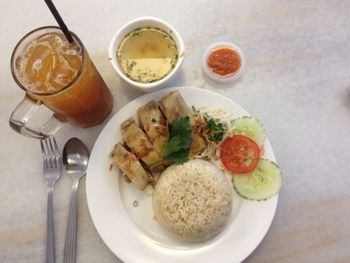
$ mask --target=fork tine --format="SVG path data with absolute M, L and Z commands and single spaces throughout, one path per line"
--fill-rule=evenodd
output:
M 44 141 L 45 145 L 44 149 L 46 150 L 46 155 L 47 159 L 48 167 L 54 167 L 53 164 L 52 155 L 50 147 L 50 139 L 48 138 L 47 137 Z
M 55 138 L 56 137 L 52 137 L 55 149 L 56 153 L 57 156 L 60 157 L 60 152 L 58 147 L 57 142 Z
M 43 158 L 45 157 L 45 153 L 44 149 L 43 140 L 40 140 L 41 150 Z
M 60 153 L 55 137 L 52 137 L 51 141 L 53 146 L 53 151 L 55 163 L 57 167 L 60 167 L 61 165 L 61 158 Z
M 52 141 L 51 137 L 48 138 L 48 142 L 50 153 L 50 158 L 52 167 L 56 167 L 55 153 L 54 152 Z
M 42 154 L 43 160 L 43 164 L 44 168 L 48 168 L 47 156 L 45 148 L 43 141 L 44 140 L 40 140 Z

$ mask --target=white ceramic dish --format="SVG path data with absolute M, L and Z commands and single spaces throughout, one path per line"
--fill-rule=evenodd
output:
M 219 42 L 211 44 L 204 53 L 202 61 L 202 68 L 205 74 L 210 78 L 215 81 L 219 83 L 227 83 L 232 82 L 240 78 L 244 71 L 246 66 L 246 60 L 243 51 L 236 45 L 230 42 Z M 212 72 L 209 68 L 207 62 L 210 53 L 214 50 L 220 48 L 224 48 L 222 47 L 227 47 L 232 49 L 236 51 L 239 55 L 241 59 L 241 65 L 238 71 L 233 75 L 229 77 L 221 77 Z
M 138 90 L 145 92 L 150 92 L 160 88 L 164 86 L 166 82 L 174 76 L 177 72 L 181 66 L 184 58 L 185 52 L 185 48 L 184 43 L 179 33 L 170 25 L 164 21 L 154 17 L 146 16 L 137 18 L 131 21 L 126 24 L 115 34 L 110 43 L 108 52 L 108 56 L 114 69 L 119 76 L 126 82 L 133 86 Z M 140 27 L 155 27 L 159 28 L 163 30 L 172 36 L 178 48 L 179 57 L 174 69 L 164 78 L 155 82 L 151 83 L 140 83 L 132 80 L 127 77 L 122 70 L 117 60 L 117 51 L 120 44 L 128 33 Z
M 255 249 L 262 240 L 269 228 L 274 216 L 278 200 L 278 195 L 266 201 L 259 202 L 244 200 L 235 194 L 234 201 L 234 209 L 229 222 L 223 232 L 207 242 L 198 244 L 185 243 L 177 240 L 170 234 L 164 231 L 153 218 L 150 191 L 141 192 L 132 184 L 128 184 L 115 167 L 110 171 L 111 162 L 109 155 L 116 143 L 122 141 L 120 133 L 120 125 L 123 121 L 131 116 L 136 117 L 136 111 L 142 105 L 153 99 L 158 100 L 165 94 L 174 89 L 179 90 L 188 105 L 203 106 L 223 109 L 238 116 L 249 115 L 245 110 L 228 98 L 209 91 L 195 88 L 172 88 L 162 90 L 139 97 L 125 106 L 116 114 L 111 119 L 100 134 L 93 148 L 87 173 L 86 189 L 88 205 L 92 219 L 98 232 L 105 243 L 115 255 L 125 262 L 161 262 L 176 263 L 180 262 L 195 263 L 199 262 L 204 263 L 218 262 L 223 263 L 241 262 Z M 264 145 L 265 149 L 264 157 L 275 161 L 275 156 L 267 138 Z M 135 199 L 138 203 L 138 207 L 132 206 Z

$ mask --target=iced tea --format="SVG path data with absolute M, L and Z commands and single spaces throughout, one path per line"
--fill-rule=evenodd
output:
M 17 52 L 12 59 L 12 71 L 16 81 L 21 88 L 25 89 L 27 93 L 32 99 L 40 101 L 62 118 L 80 127 L 87 127 L 99 124 L 104 120 L 111 111 L 113 104 L 113 98 L 105 83 L 93 64 L 88 54 L 79 39 L 73 34 L 75 42 L 70 44 L 59 30 L 51 30 L 52 32 L 41 33 L 27 43 L 19 43 L 18 45 L 22 44 L 23 48 L 16 47 Z

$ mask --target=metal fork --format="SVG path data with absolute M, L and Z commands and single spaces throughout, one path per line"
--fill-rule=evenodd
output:
M 45 177 L 47 181 L 48 188 L 47 193 L 48 193 L 47 206 L 47 219 L 46 252 L 46 263 L 55 263 L 55 244 L 54 233 L 53 210 L 53 189 L 55 184 L 59 178 L 61 174 L 62 167 L 61 158 L 60 152 L 56 141 L 54 137 L 49 137 L 44 140 L 40 141 L 41 145 L 41 149 L 43 158 L 43 172 Z

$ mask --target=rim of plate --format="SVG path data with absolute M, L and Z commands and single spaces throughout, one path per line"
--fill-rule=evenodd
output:
M 177 262 L 180 260 L 186 260 L 186 262 L 196 262 L 200 259 L 204 263 L 203 253 L 215 252 L 215 245 L 224 246 L 228 249 L 233 249 L 224 241 L 229 241 L 227 236 L 229 232 L 224 236 L 213 243 L 200 247 L 187 250 L 180 250 L 163 247 L 158 245 L 141 231 L 137 225 L 130 219 L 125 209 L 121 209 L 119 217 L 120 221 L 113 223 L 122 225 L 121 230 L 125 226 L 129 232 L 129 240 L 122 240 L 123 247 L 116 247 L 117 244 L 112 244 L 111 235 L 110 231 L 106 231 L 106 226 L 98 213 L 99 205 L 93 197 L 93 190 L 94 188 L 92 174 L 94 169 L 92 166 L 95 160 L 99 155 L 97 148 L 101 147 L 104 141 L 104 135 L 109 129 L 113 127 L 113 123 L 116 118 L 130 107 L 141 102 L 146 102 L 174 90 L 204 93 L 209 96 L 214 96 L 225 101 L 250 116 L 248 112 L 238 104 L 229 98 L 215 92 L 198 88 L 190 87 L 174 87 L 160 90 L 143 95 L 131 101 L 124 106 L 110 119 L 97 138 L 91 152 L 90 159 L 86 179 L 86 193 L 89 212 L 96 230 L 105 244 L 112 252 L 117 257 L 124 262 L 159 262 L 161 253 L 162 260 L 167 260 L 167 262 Z M 239 259 L 229 257 L 225 255 L 227 262 L 240 262 L 244 260 L 255 250 L 265 237 L 273 221 L 277 207 L 279 194 L 263 202 L 258 202 L 263 204 L 268 202 L 269 212 L 262 210 L 265 217 L 265 221 L 261 230 L 252 241 L 248 241 L 247 247 L 243 250 Z M 276 161 L 271 144 L 266 135 L 265 145 L 265 149 L 267 149 L 272 160 Z M 244 210 L 251 209 L 249 206 L 256 204 L 256 201 L 248 201 L 244 206 Z M 131 249 L 124 250 L 125 246 L 131 247 L 136 245 L 144 251 L 138 251 Z M 119 194 L 116 202 L 121 202 L 121 206 L 124 207 Z M 243 212 L 239 211 L 234 221 L 237 221 L 238 216 Z M 114 145 L 104 146 L 111 149 Z M 119 188 L 116 184 L 116 191 Z M 134 251 L 131 254 L 127 251 Z

